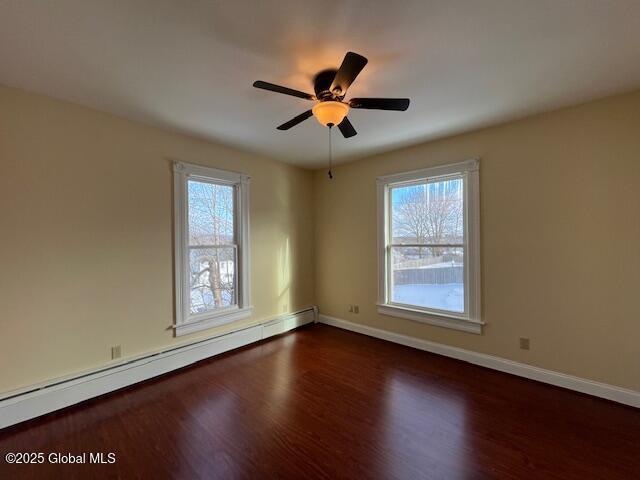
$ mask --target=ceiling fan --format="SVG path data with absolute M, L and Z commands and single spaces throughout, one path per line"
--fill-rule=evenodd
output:
M 405 111 L 409 107 L 410 100 L 406 98 L 351 98 L 348 102 L 344 101 L 345 94 L 350 86 L 367 63 L 367 58 L 353 52 L 348 52 L 338 70 L 330 69 L 319 72 L 314 78 L 313 84 L 315 95 L 263 81 L 257 81 L 253 83 L 254 87 L 318 102 L 312 108 L 277 127 L 278 130 L 287 130 L 314 115 L 322 125 L 330 127 L 337 125 L 345 139 L 355 136 L 357 132 L 347 117 L 350 108 L 359 109 L 367 109 Z

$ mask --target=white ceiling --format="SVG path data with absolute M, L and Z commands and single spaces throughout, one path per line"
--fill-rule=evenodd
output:
M 420 1 L 326 0 L 213 1 L 197 0 L 0 0 L 0 83 L 30 90 L 159 126 L 167 127 L 260 153 L 305 167 L 320 167 L 327 157 L 327 132 L 312 118 L 284 133 L 274 127 L 311 107 L 308 101 L 252 88 L 252 81 L 259 79 L 314 93 L 310 80 L 318 70 L 338 66 L 349 49 L 368 57 L 369 63 L 346 96 L 410 96 L 412 102 L 408 112 L 351 111 L 350 117 L 359 135 L 347 140 L 334 135 L 335 156 L 341 161 L 618 92 L 640 87 L 640 0 L 424 0 Z

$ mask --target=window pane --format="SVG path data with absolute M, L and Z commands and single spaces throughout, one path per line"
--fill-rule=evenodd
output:
M 188 190 L 189 240 L 189 245 L 222 245 L 234 243 L 234 186 L 229 186 L 189 180 L 187 184 Z
M 192 315 L 230 306 L 237 304 L 235 282 L 236 251 L 235 247 L 223 247 L 213 248 L 191 247 L 189 251 L 190 261 L 190 311 Z
M 463 178 L 456 178 L 442 181 L 395 187 L 391 188 L 391 227 L 393 244 L 463 244 Z
M 392 269 L 390 283 L 390 292 L 391 302 L 449 311 L 464 314 L 464 248 L 434 247 L 391 247 L 391 263 Z

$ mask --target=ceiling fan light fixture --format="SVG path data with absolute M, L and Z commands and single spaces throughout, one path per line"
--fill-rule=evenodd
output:
M 328 127 L 337 126 L 344 138 L 350 138 L 358 134 L 347 115 L 351 109 L 383 110 L 392 111 L 406 111 L 411 101 L 407 98 L 352 98 L 347 102 L 343 102 L 346 92 L 368 62 L 367 58 L 353 52 L 347 52 L 338 70 L 332 68 L 323 70 L 316 74 L 313 81 L 314 95 L 301 91 L 259 80 L 253 83 L 253 87 L 317 102 L 314 106 L 281 125 L 277 126 L 277 130 L 286 131 L 299 124 L 314 115 L 320 124 Z
M 316 104 L 312 109 L 313 114 L 318 121 L 324 126 L 335 125 L 339 125 L 349 112 L 349 107 L 347 104 L 337 101 L 324 101 Z

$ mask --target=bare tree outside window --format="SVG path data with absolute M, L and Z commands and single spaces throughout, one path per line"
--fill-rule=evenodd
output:
M 393 189 L 392 204 L 392 213 L 393 243 L 434 244 L 443 244 L 462 243 L 463 238 L 463 219 L 462 184 L 461 178 L 447 181 L 408 186 Z
M 190 180 L 187 184 L 188 194 L 188 226 L 190 273 L 190 310 L 193 315 L 237 304 L 236 283 L 237 248 L 235 236 L 235 187 L 231 186 Z

